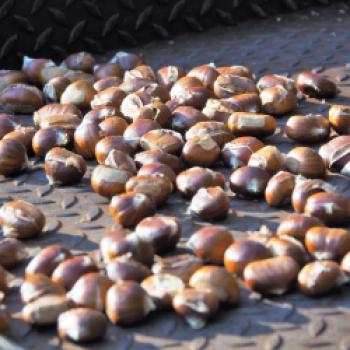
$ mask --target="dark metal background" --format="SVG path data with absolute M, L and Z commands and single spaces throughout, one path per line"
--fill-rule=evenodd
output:
M 196 331 L 191 329 L 173 312 L 159 312 L 153 314 L 138 326 L 127 328 L 109 327 L 105 342 L 89 345 L 76 345 L 59 341 L 54 330 L 40 330 L 32 329 L 19 319 L 22 307 L 16 286 L 12 288 L 6 297 L 5 303 L 14 318 L 13 325 L 15 343 L 25 349 L 116 349 L 120 350 L 169 349 L 207 350 L 246 349 L 338 349 L 343 350 L 350 349 L 350 289 L 346 286 L 339 291 L 326 297 L 315 299 L 308 298 L 295 291 L 285 296 L 276 298 L 264 298 L 243 288 L 243 301 L 241 307 L 230 310 L 222 310 L 206 328 Z M 138 47 L 133 51 L 143 54 L 147 62 L 156 67 L 166 64 L 174 63 L 189 67 L 214 61 L 218 65 L 245 64 L 251 67 L 257 74 L 295 72 L 305 69 L 313 69 L 334 78 L 342 93 L 334 100 L 324 102 L 315 100 L 303 101 L 295 113 L 317 112 L 326 114 L 330 103 L 349 103 L 350 97 L 349 33 L 350 21 L 348 5 L 341 3 L 327 8 L 309 9 L 290 15 L 279 15 L 263 21 L 248 21 L 233 28 L 217 28 L 202 34 L 185 34 L 169 42 L 157 42 Z M 108 201 L 93 193 L 89 184 L 89 176 L 95 163 L 90 163 L 89 170 L 82 183 L 75 187 L 49 188 L 40 162 L 33 165 L 31 171 L 16 178 L 0 180 L 0 201 L 4 202 L 13 198 L 20 198 L 38 205 L 48 217 L 46 231 L 40 238 L 26 241 L 33 255 L 48 244 L 58 243 L 71 248 L 76 254 L 96 251 L 103 232 L 114 223 L 107 210 Z M 277 210 L 271 209 L 262 201 L 245 201 L 231 197 L 232 214 L 222 224 L 232 229 L 237 238 L 244 237 L 247 230 L 257 230 L 263 224 L 275 229 L 280 219 L 291 209 Z M 175 194 L 160 213 L 176 215 L 181 219 L 183 229 L 183 243 L 202 223 L 194 221 L 186 214 L 188 203 Z M 329 173 L 327 180 L 336 185 L 339 191 L 350 197 L 350 179 Z M 285 137 L 281 129 L 268 142 L 278 145 L 284 152 L 297 145 Z M 12 345 L 0 336 L 0 349 L 11 349 Z M 23 267 L 12 272 L 17 276 L 16 285 L 20 284 Z M 286 122 L 286 117 L 278 120 L 280 127 Z M 26 123 L 30 122 L 30 117 L 22 117 Z M 100 58 L 107 59 L 111 54 Z M 229 176 L 227 168 L 224 173 Z

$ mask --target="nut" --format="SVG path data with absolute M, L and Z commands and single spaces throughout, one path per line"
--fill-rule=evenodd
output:
M 75 70 L 80 70 L 86 72 L 92 72 L 94 64 L 95 64 L 95 60 L 94 58 L 90 53 L 82 51 L 82 52 L 75 53 L 71 54 L 68 56 L 66 58 L 63 62 L 64 65 L 70 69 Z
M 142 136 L 140 140 L 140 144 L 143 149 L 146 150 L 158 149 L 163 151 L 167 153 L 174 154 L 176 155 L 181 153 L 182 148 L 184 144 L 181 134 L 169 129 L 158 129 L 149 131 Z
M 172 129 L 181 133 L 183 133 L 199 122 L 207 121 L 208 119 L 205 114 L 204 114 L 195 108 L 190 106 L 180 106 L 175 108 L 171 115 L 172 119 Z
M 13 139 L 20 142 L 26 148 L 27 152 L 32 152 L 32 140 L 35 133 L 35 128 L 33 127 L 22 127 L 18 129 L 8 133 L 2 138 L 5 139 Z
M 157 177 L 162 176 L 167 178 L 174 184 L 176 179 L 176 175 L 175 173 L 170 166 L 157 162 L 153 163 L 150 163 L 142 166 L 139 170 L 137 175 L 140 176 L 153 176 Z
M 0 267 L 0 285 L 1 297 L 4 298 L 4 293 L 8 288 L 11 281 L 10 276 L 6 270 L 1 266 Z
M 215 81 L 213 86 L 213 90 L 217 98 L 226 98 L 245 93 L 253 93 L 257 92 L 257 90 L 254 81 L 248 78 L 235 75 L 228 73 L 220 74 Z
M 21 200 L 17 200 L 4 203 L 0 209 L 0 224 L 2 228 L 3 234 L 5 237 L 9 237 L 21 239 L 31 238 L 40 235 L 45 224 L 45 217 L 41 210 L 32 204 Z
M 262 138 L 270 136 L 274 133 L 277 126 L 276 120 L 272 116 L 265 114 L 261 114 L 246 112 L 235 112 L 231 114 L 228 120 L 228 127 L 232 133 L 236 136 L 252 136 Z
M 62 295 L 44 295 L 33 301 L 25 305 L 22 310 L 22 319 L 26 322 L 32 325 L 44 326 L 55 325 L 60 314 L 70 309 L 74 305 L 66 296 Z
M 330 109 L 329 110 L 328 118 L 331 125 L 335 130 L 338 134 L 342 135 L 344 134 L 345 135 L 349 134 L 350 128 L 350 110 L 348 106 L 342 105 L 332 105 Z
M 64 287 L 67 291 L 71 289 L 78 279 L 85 274 L 98 271 L 96 264 L 92 258 L 87 255 L 77 256 L 72 258 L 66 259 L 60 263 L 58 265 L 55 269 L 52 274 L 52 281 L 59 284 Z
M 64 76 L 68 73 L 73 71 L 69 71 L 66 67 L 56 66 L 50 66 L 42 68 L 41 70 L 39 76 L 38 74 L 39 83 L 42 87 L 52 79 L 56 77 Z
M 346 274 L 347 276 L 350 272 L 350 255 L 348 251 L 343 258 L 341 262 L 341 266 L 342 272 L 343 270 Z
M 226 250 L 224 254 L 224 265 L 228 272 L 241 276 L 245 268 L 248 264 L 252 262 L 269 258 L 271 255 L 268 249 L 261 243 L 257 241 L 249 239 L 244 239 L 235 242 L 229 246 Z
M 173 299 L 177 293 L 181 292 L 185 289 L 185 285 L 182 280 L 178 277 L 174 275 L 169 274 L 165 274 L 160 273 L 149 276 L 142 281 L 141 286 L 147 293 L 151 297 L 158 308 L 170 308 L 172 305 Z
M 309 253 L 313 255 L 317 260 L 338 260 L 342 259 L 345 254 L 350 250 L 350 235 L 347 230 L 334 228 L 335 229 L 324 227 L 311 227 L 307 232 L 305 236 L 305 245 Z
M 189 209 L 192 216 L 200 218 L 204 220 L 213 221 L 225 219 L 228 215 L 230 207 L 229 199 L 227 195 L 221 187 L 217 186 L 218 187 L 213 187 L 203 188 L 199 189 L 193 197 L 190 204 Z
M 34 153 L 38 156 L 43 156 L 54 147 L 67 147 L 70 142 L 70 138 L 68 133 L 65 129 L 61 128 L 53 127 L 47 127 L 49 128 L 39 129 L 34 135 L 32 141 L 32 146 Z
M 73 301 L 75 305 L 93 308 L 100 311 L 104 311 L 105 307 L 105 300 L 108 289 L 112 286 L 113 282 L 106 277 L 102 275 L 98 272 L 90 272 L 83 275 L 77 280 L 71 289 L 66 295 Z
M 295 211 L 299 213 L 303 212 L 308 197 L 314 193 L 323 192 L 334 192 L 335 188 L 326 182 L 322 180 L 316 179 L 306 179 L 297 177 L 295 186 L 292 195 L 292 205 Z
M 139 282 L 143 281 L 144 279 L 152 274 L 150 269 L 145 265 L 136 260 L 132 257 L 132 253 L 127 253 L 127 254 L 119 256 L 109 261 L 106 266 L 106 272 L 109 279 L 117 283 L 123 281 L 129 280 Z
M 223 99 L 209 98 L 206 103 L 202 111 L 205 116 L 210 120 L 224 123 L 226 125 L 230 115 L 234 112 L 242 110 L 238 105 L 239 101 L 236 99 L 240 96 L 245 95 L 252 95 L 250 94 L 242 94 L 231 97 Z
M 87 113 L 84 116 L 84 120 L 94 122 L 98 124 L 111 117 L 117 116 L 121 116 L 120 115 L 118 108 L 111 106 L 105 106 L 101 107 L 98 107 L 91 110 Z
M 77 70 L 67 70 L 67 72 L 65 72 L 63 76 L 66 78 L 68 78 L 71 82 L 84 81 L 90 84 L 92 86 L 95 80 L 93 74 Z
M 117 63 L 105 63 L 94 67 L 94 76 L 96 80 L 98 80 L 109 77 L 116 77 L 121 79 L 123 77 L 124 71 L 122 67 Z
M 27 56 L 24 56 L 22 69 L 26 76 L 29 82 L 36 85 L 40 85 L 42 72 L 45 68 L 55 67 L 55 64 L 52 60 L 40 58 L 31 58 Z
M 107 231 L 104 235 L 100 242 L 100 250 L 102 259 L 104 262 L 108 262 L 112 259 L 116 257 L 112 251 L 112 247 L 117 241 L 125 239 L 130 232 L 130 231 L 126 229 L 114 229 L 116 230 Z
M 211 89 L 213 89 L 214 83 L 215 81 L 219 75 L 218 71 L 211 65 L 204 65 L 202 66 L 198 66 L 191 69 L 187 74 L 187 76 L 196 78 L 201 82 L 204 87 Z
M 298 240 L 303 243 L 304 243 L 306 233 L 310 228 L 315 227 L 323 227 L 324 225 L 321 220 L 315 217 L 310 217 L 303 214 L 291 214 L 282 219 L 277 229 L 277 236 L 289 236 L 294 238 Z
M 287 90 L 295 93 L 296 89 L 294 84 L 294 80 L 284 76 L 275 74 L 271 74 L 273 75 L 266 75 L 260 78 L 257 84 L 257 87 L 260 92 L 268 88 L 279 86 L 281 86 Z
M 311 72 L 306 71 L 301 73 L 297 77 L 296 82 L 296 86 L 299 91 L 311 97 L 320 98 L 329 98 L 337 96 L 337 89 L 336 84 L 327 78 Z
M 173 307 L 177 313 L 184 317 L 185 321 L 189 324 L 191 328 L 195 329 L 199 329 L 204 327 L 209 319 L 218 311 L 219 305 L 219 300 L 218 296 L 214 293 L 205 290 L 185 289 L 184 290 L 176 294 L 173 300 Z
M 77 128 L 74 133 L 74 148 L 76 152 L 82 156 L 87 159 L 91 159 L 95 157 L 95 149 L 96 145 L 101 138 L 102 140 L 102 132 L 99 126 L 93 122 L 87 121 L 83 121 Z
M 137 175 L 130 178 L 126 183 L 125 188 L 126 192 L 138 193 L 142 193 L 146 195 L 150 198 L 159 206 L 165 203 L 170 196 L 173 190 L 173 185 L 169 178 L 162 176 L 141 176 Z
M 181 278 L 184 283 L 188 283 L 191 276 L 195 271 L 203 265 L 202 260 L 192 255 L 188 254 L 180 254 L 182 255 L 177 255 L 163 258 L 159 258 L 156 262 L 152 267 L 152 272 L 155 274 L 170 274 Z
M 100 92 L 108 88 L 113 87 L 117 87 L 122 83 L 122 79 L 120 77 L 116 76 L 108 76 L 110 77 L 105 77 L 98 80 L 93 84 L 93 88 L 98 92 Z
M 138 92 L 131 93 L 126 96 L 123 100 L 120 106 L 120 111 L 123 115 L 128 121 L 131 121 L 135 119 L 141 119 L 139 118 L 135 118 L 136 115 L 137 117 L 140 113 L 141 108 L 142 108 L 146 105 L 151 102 L 151 98 L 147 95 L 139 90 L 136 91 Z
M 155 304 L 144 290 L 138 283 L 131 281 L 123 281 L 112 286 L 108 291 L 106 299 L 106 313 L 109 319 L 113 324 L 124 325 L 129 325 L 137 323 L 146 317 L 151 311 L 155 310 Z
M 269 181 L 266 188 L 265 193 L 265 198 L 267 203 L 271 206 L 278 207 L 290 204 L 292 195 L 295 185 L 295 175 L 284 171 L 280 171 L 272 177 Z
M 140 78 L 136 78 L 131 80 L 125 81 L 119 85 L 119 88 L 123 91 L 128 95 L 137 92 L 143 88 L 153 84 L 155 83 L 152 80 Z M 149 97 L 144 94 L 138 93 L 137 95 L 141 96 L 149 101 Z
M 80 342 L 95 341 L 99 339 L 104 337 L 107 329 L 107 323 L 105 315 L 99 311 L 87 308 L 75 308 L 62 313 L 58 319 L 58 333 L 61 338 L 65 339 L 69 339 L 75 342 Z
M 124 75 L 124 81 L 127 81 L 139 78 L 142 78 L 151 80 L 155 81 L 155 74 L 153 70 L 150 66 L 146 65 L 142 64 L 144 65 L 139 65 L 131 70 L 127 70 Z
M 69 249 L 65 248 L 60 245 L 49 245 L 41 250 L 34 258 L 30 261 L 25 270 L 25 275 L 27 276 L 40 273 L 45 275 L 50 276 L 59 264 L 64 261 L 73 257 Z
M 113 150 L 109 152 L 108 156 L 105 160 L 104 164 L 107 166 L 120 170 L 123 170 L 129 172 L 133 174 L 136 174 L 137 170 L 134 160 L 127 154 L 121 151 L 117 150 Z
M 324 295 L 332 291 L 338 287 L 343 283 L 343 276 L 339 266 L 336 262 L 332 261 L 315 261 L 311 262 L 303 267 L 298 276 L 298 283 L 300 291 L 303 293 L 310 296 L 319 296 Z
M 142 240 L 151 243 L 154 248 L 155 253 L 159 254 L 166 253 L 175 249 L 181 235 L 181 229 L 180 224 L 177 218 L 173 217 L 163 216 L 147 217 L 140 222 L 139 222 L 135 229 L 136 235 Z
M 16 239 L 14 238 L 3 238 L 0 242 L 0 266 L 5 267 L 3 268 L 9 269 L 17 266 L 21 263 L 28 258 L 28 253 L 24 244 Z
M 234 75 L 248 78 L 252 79 L 253 77 L 253 75 L 249 68 L 245 66 L 237 65 L 232 65 L 234 66 L 230 66 L 218 67 L 217 70 L 220 74 L 230 74 Z
M 0 113 L 0 139 L 1 139 L 7 134 L 21 127 L 18 121 L 13 115 L 4 113 Z
M 315 114 L 309 114 L 307 115 L 295 115 L 290 117 L 287 121 L 285 127 L 285 132 L 289 138 L 295 141 L 303 143 L 309 143 L 314 144 L 328 139 L 330 132 L 330 124 L 328 120 L 321 115 Z
M 15 175 L 28 168 L 28 157 L 25 148 L 22 143 L 16 140 L 12 139 L 2 139 L 0 142 L 0 174 L 6 176 Z
M 163 103 L 157 100 L 153 100 L 148 104 L 140 108 L 137 114 L 133 116 L 133 120 L 135 121 L 139 119 L 148 119 L 156 121 L 162 128 L 166 128 L 170 127 L 172 118 L 171 113 L 168 107 Z
M 27 82 L 27 78 L 26 74 L 22 71 L 16 70 L 0 70 L 0 93 L 7 87 L 14 84 L 21 83 L 25 83 Z
M 156 83 L 149 83 L 151 84 L 147 84 L 141 88 L 135 93 L 137 93 L 141 96 L 143 96 L 142 99 L 148 103 L 150 103 L 153 101 L 158 100 L 163 103 L 167 102 L 170 98 L 169 92 L 165 87 L 161 86 Z
M 200 122 L 191 127 L 186 133 L 186 141 L 190 140 L 191 138 L 198 137 L 208 136 L 212 138 L 221 148 L 226 142 L 232 141 L 233 137 L 225 124 L 221 122 L 211 121 L 207 121 L 205 122 Z
M 218 226 L 211 225 L 203 228 L 195 232 L 190 238 L 187 243 L 187 247 L 189 247 L 194 253 L 198 257 L 209 263 L 216 264 L 223 264 L 224 254 L 226 250 L 234 241 L 233 235 L 229 231 L 222 227 Z
M 93 190 L 100 195 L 109 198 L 113 197 L 115 195 L 125 192 L 125 186 L 127 181 L 134 175 L 128 171 L 115 168 L 103 165 L 99 165 L 95 167 L 91 175 L 91 185 Z
M 124 70 L 130 70 L 134 68 L 143 64 L 143 62 L 142 58 L 137 55 L 133 53 L 121 51 L 119 51 L 111 58 L 110 62 L 119 64 Z
M 217 266 L 203 266 L 196 271 L 191 277 L 189 282 L 189 286 L 197 290 L 205 290 L 211 292 L 215 294 L 219 297 L 220 302 L 231 305 L 235 305 L 239 303 L 241 298 L 240 295 L 240 288 L 238 283 L 235 277 L 230 274 L 225 268 Z
M 258 167 L 245 166 L 235 170 L 230 177 L 230 184 L 231 190 L 240 196 L 253 198 L 262 197 L 264 194 L 270 177 L 266 170 Z
M 96 92 L 93 87 L 91 83 L 83 80 L 77 80 L 66 87 L 60 98 L 60 104 L 72 104 L 83 110 L 90 108 L 90 103 L 93 99 Z
M 114 136 L 123 135 L 123 134 L 126 129 L 128 125 L 128 124 L 123 118 L 116 116 L 114 117 L 110 117 L 99 123 L 99 127 L 101 131 L 102 131 L 104 136 Z
M 225 165 L 232 168 L 234 170 L 240 167 L 247 165 L 250 157 L 253 153 L 265 146 L 261 141 L 254 137 L 248 136 L 243 137 L 238 137 L 227 143 L 226 143 L 221 151 L 221 157 Z
M 313 178 L 320 178 L 324 176 L 326 171 L 325 166 L 322 159 L 317 152 L 312 149 L 308 147 L 296 147 L 287 154 L 285 161 L 286 168 L 293 173 L 302 175 L 306 177 Z
M 265 88 L 260 94 L 261 102 L 262 106 L 262 110 L 266 113 L 274 115 L 282 115 L 292 111 L 296 108 L 297 104 L 297 100 L 295 92 L 290 90 L 285 89 L 282 85 L 278 85 L 273 87 Z
M 57 185 L 64 185 L 69 184 L 76 183 L 80 181 L 84 175 L 86 171 L 86 164 L 83 158 L 79 155 L 60 147 L 54 147 L 46 154 L 45 159 L 45 169 L 46 175 L 50 184 Z
M 176 66 L 166 66 L 159 69 L 156 74 L 158 83 L 163 86 L 170 90 L 176 81 L 185 76 L 185 72 L 183 68 Z
M 37 88 L 31 85 L 23 84 L 18 83 L 18 84 L 9 85 L 8 87 L 4 88 L 0 94 L 0 104 L 5 110 L 9 112 L 20 113 L 32 113 L 36 110 L 43 106 L 44 102 L 44 96 L 42 92 Z
M 126 96 L 126 93 L 119 87 L 110 87 L 94 95 L 92 100 L 91 101 L 91 108 L 105 107 L 107 106 L 114 107 L 118 109 L 119 109 L 123 100 Z
M 267 145 L 261 148 L 250 156 L 248 163 L 248 166 L 258 167 L 263 169 L 267 171 L 271 176 L 284 168 L 284 156 L 279 150 L 276 146 Z
M 46 83 L 43 88 L 43 92 L 47 100 L 51 101 L 52 102 L 59 102 L 62 95 L 66 88 L 71 84 L 71 80 L 66 77 L 60 76 L 53 78 Z
M 110 211 L 116 222 L 116 223 L 121 225 L 125 227 L 133 227 L 137 225 L 143 218 L 154 215 L 156 208 L 156 204 L 153 199 L 142 193 L 137 193 L 131 192 L 122 194 L 112 197 L 110 204 Z
M 27 276 L 23 282 L 20 287 L 20 293 L 22 302 L 26 304 L 32 302 L 37 299 L 45 295 L 64 295 L 65 293 L 64 289 L 61 285 L 57 283 L 52 281 L 48 276 L 39 273 L 35 274 Z
M 255 93 L 246 93 L 242 94 L 236 95 L 230 98 L 231 102 L 237 105 L 238 111 L 244 112 L 259 113 L 261 109 L 261 100 L 259 94 Z M 224 102 L 225 99 L 220 100 Z
M 297 278 L 299 271 L 299 265 L 294 259 L 288 256 L 279 256 L 259 261 L 252 262 L 247 265 L 244 270 L 244 280 L 248 288 L 249 288 L 262 294 L 270 294 L 281 295 L 287 292 L 292 286 Z
M 305 205 L 304 212 L 306 215 L 313 216 L 318 218 L 328 226 L 347 226 L 350 222 L 350 202 L 348 198 L 338 193 L 332 192 L 320 192 L 312 195 L 308 197 Z

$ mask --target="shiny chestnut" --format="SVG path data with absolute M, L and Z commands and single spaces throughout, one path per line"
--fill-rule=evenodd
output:
M 337 89 L 336 84 L 332 81 L 325 77 L 309 71 L 306 71 L 299 74 L 296 79 L 296 86 L 298 90 L 307 95 L 311 97 L 320 98 L 329 98 L 337 96 Z
M 267 203 L 271 206 L 277 207 L 286 205 L 290 204 L 292 195 L 295 185 L 295 175 L 284 171 L 280 171 L 271 178 L 267 184 L 265 191 L 265 198 Z

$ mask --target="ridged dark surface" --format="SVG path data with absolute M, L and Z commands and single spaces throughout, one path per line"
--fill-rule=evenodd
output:
M 172 312 L 155 313 L 139 325 L 131 328 L 109 327 L 105 342 L 94 344 L 76 345 L 59 341 L 54 330 L 40 330 L 32 329 L 19 320 L 21 307 L 17 288 L 12 288 L 4 301 L 14 318 L 14 343 L 25 349 L 116 349 L 120 350 L 177 349 L 202 350 L 250 349 L 323 349 L 350 350 L 350 288 L 346 286 L 339 291 L 326 297 L 315 299 L 308 298 L 295 291 L 285 296 L 276 298 L 264 298 L 243 288 L 243 300 L 240 307 L 230 310 L 222 310 L 206 328 L 194 332 Z M 336 99 L 323 102 L 311 99 L 302 102 L 294 113 L 327 113 L 330 103 L 349 103 L 350 98 L 349 31 L 350 21 L 348 5 L 342 3 L 328 8 L 313 10 L 308 9 L 291 15 L 278 15 L 264 21 L 248 21 L 233 28 L 218 28 L 202 34 L 186 34 L 178 37 L 172 42 L 157 42 L 138 47 L 132 50 L 144 55 L 147 62 L 156 67 L 172 62 L 187 67 L 214 61 L 217 65 L 246 64 L 259 74 L 285 72 L 293 73 L 305 69 L 313 69 L 335 79 L 341 91 Z M 26 241 L 33 255 L 48 244 L 58 243 L 71 248 L 77 254 L 84 252 L 96 251 L 102 234 L 114 223 L 107 210 L 107 201 L 92 192 L 88 178 L 95 163 L 89 163 L 89 170 L 82 183 L 75 187 L 49 188 L 41 165 L 39 161 L 30 172 L 12 179 L 0 179 L 0 203 L 14 197 L 27 200 L 38 205 L 47 216 L 46 232 L 41 238 Z M 275 229 L 281 217 L 291 212 L 290 208 L 279 210 L 270 209 L 264 201 L 244 201 L 231 196 L 232 214 L 222 224 L 232 229 L 237 238 L 243 238 L 248 230 L 257 230 L 262 224 Z M 183 243 L 202 223 L 193 220 L 186 212 L 188 202 L 173 194 L 171 201 L 159 212 L 180 217 L 183 229 Z M 287 118 L 278 119 L 280 130 L 266 142 L 275 144 L 285 152 L 298 145 L 286 138 L 281 129 Z M 330 173 L 326 178 L 341 192 L 350 198 L 350 179 Z M 21 283 L 22 268 L 14 270 L 17 286 Z M 0 336 L 0 348 L 11 349 L 11 345 Z M 228 178 L 229 169 L 221 169 Z M 110 57 L 111 53 L 100 57 L 102 59 Z M 28 124 L 31 117 L 23 117 Z

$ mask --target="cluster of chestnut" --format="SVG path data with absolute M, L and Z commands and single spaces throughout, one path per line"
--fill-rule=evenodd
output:
M 293 112 L 301 95 L 319 98 L 335 97 L 337 86 L 327 78 L 311 72 L 300 73 L 295 80 L 279 75 L 265 75 L 256 82 L 251 70 L 243 66 L 216 67 L 212 64 L 192 68 L 187 72 L 179 66 L 167 66 L 155 71 L 135 54 L 119 52 L 108 63 L 98 64 L 90 53 L 82 52 L 68 56 L 58 67 L 52 60 L 25 58 L 22 71 L 0 71 L 0 104 L 7 113 L 0 114 L 0 174 L 7 176 L 17 174 L 28 167 L 28 153 L 44 158 L 46 175 L 51 185 L 77 184 L 86 173 L 86 160 L 96 159 L 98 164 L 91 173 L 91 186 L 95 192 L 110 199 L 109 211 L 120 228 L 107 232 L 100 243 L 101 262 L 88 255 L 74 257 L 69 250 L 57 245 L 46 247 L 27 266 L 20 291 L 23 304 L 23 319 L 32 325 L 58 325 L 59 336 L 76 341 L 94 340 L 104 336 L 108 318 L 113 324 L 127 325 L 142 321 L 152 310 L 171 308 L 184 317 L 191 328 L 201 328 L 218 311 L 220 304 L 237 305 L 241 299 L 238 278 L 242 277 L 248 287 L 262 294 L 281 294 L 290 290 L 297 280 L 301 292 L 314 297 L 328 293 L 346 281 L 350 270 L 350 234 L 343 228 L 333 228 L 350 224 L 350 201 L 322 179 L 328 170 L 350 175 L 350 107 L 337 105 L 331 107 L 328 118 L 315 114 L 290 116 L 283 130 L 291 140 L 304 144 L 326 143 L 317 151 L 309 147 L 296 147 L 287 154 L 263 141 L 276 132 L 276 117 Z M 291 204 L 295 212 L 282 220 L 276 232 L 268 230 L 251 233 L 246 239 L 235 241 L 231 232 L 221 226 L 208 226 L 194 233 L 187 243 L 193 254 L 158 257 L 175 250 L 181 234 L 180 222 L 174 217 L 153 216 L 175 190 L 190 200 L 189 213 L 194 217 L 209 222 L 224 219 L 230 214 L 230 202 L 224 175 L 213 168 L 221 164 L 232 169 L 228 185 L 237 198 L 264 199 L 269 205 L 277 207 Z M 28 202 L 17 201 L 4 204 L 0 210 L 0 223 L 6 238 L 0 242 L 0 264 L 4 267 L 15 265 L 27 257 L 24 247 L 17 239 L 33 237 L 41 233 L 45 220 L 44 215 Z M 23 126 L 12 113 L 34 113 L 34 126 Z M 2 245 L 9 248 L 3 259 L 18 259 L 11 265 L 2 262 Z M 340 136 L 329 140 L 332 127 Z

